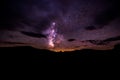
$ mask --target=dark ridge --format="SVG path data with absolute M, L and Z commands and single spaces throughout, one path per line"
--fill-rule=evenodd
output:
M 118 46 L 117 44 L 113 50 L 92 50 L 90 49 L 78 50 L 70 52 L 58 52 L 58 53 L 47 50 L 41 50 L 33 48 L 28 46 L 24 47 L 14 47 L 4 48 L 0 48 L 1 54 L 0 54 L 2 61 L 6 61 L 3 63 L 7 64 L 5 63 L 13 63 L 18 64 L 22 63 L 23 65 L 23 63 L 27 64 L 28 63 L 33 63 L 31 62 L 40 64 L 43 63 L 43 64 L 50 63 L 74 63 L 81 64 L 82 62 L 93 63 L 103 63 L 101 64 L 106 63 L 104 64 L 111 63 L 109 64 L 114 63 L 115 63 L 119 61 L 120 60 L 119 56 L 120 58 L 120 44 L 118 44 Z
M 46 38 L 47 36 L 43 34 L 41 34 L 30 32 L 21 31 L 22 34 L 32 37 L 39 38 Z
M 79 52 L 80 53 L 88 53 L 88 51 L 93 52 L 98 52 L 96 53 L 100 52 L 104 52 L 117 50 L 120 51 L 120 44 L 116 44 L 114 47 L 114 49 L 110 50 L 101 50 L 87 49 L 79 50 L 68 52 L 70 51 L 66 52 L 54 52 L 46 49 L 37 49 L 29 46 L 25 46 L 11 47 L 0 47 L 0 51 L 3 52 L 1 51 L 7 52 L 8 51 L 19 52 L 17 53 L 21 52 L 19 53 L 26 51 L 24 52 L 32 53 L 39 53 L 45 55 L 43 54 L 49 54 L 50 53 L 58 55 L 57 53 L 60 53 L 61 56 L 61 53 L 63 53 L 67 54 L 67 52 L 69 56 L 69 53 Z M 41 53 L 42 52 L 44 53 Z M 46 52 L 47 52 L 48 53 L 46 53 Z M 28 53 L 26 53 L 26 54 L 27 54 Z M 73 53 L 73 55 L 74 55 L 74 54 Z
M 116 44 L 114 47 L 114 50 L 120 51 L 120 44 Z
M 75 41 L 75 39 L 68 39 L 69 42 Z
M 4 49 L 7 49 L 12 51 L 12 50 L 16 50 L 15 52 L 19 51 L 20 52 L 26 51 L 30 53 L 37 53 L 38 52 L 39 53 L 39 52 L 42 52 L 42 51 L 45 52 L 45 54 L 48 54 L 46 52 L 50 52 L 50 53 L 54 51 L 51 51 L 46 49 L 36 49 L 37 48 L 31 47 L 31 46 L 18 46 L 18 47 L 2 47 L 0 48 L 1 51 L 3 49 L 4 50 Z M 44 53 L 43 53 L 44 54 Z
M 76 51 L 72 51 L 70 52 L 68 51 L 68 52 L 54 52 L 46 49 L 37 49 L 30 46 L 18 46 L 18 47 L 0 47 L 0 50 L 2 52 L 2 51 L 5 51 L 6 52 L 10 50 L 10 51 L 17 52 L 19 51 L 20 52 L 26 51 L 30 53 L 40 53 L 41 54 L 40 52 L 43 52 L 42 54 L 49 54 L 49 53 L 53 53 L 53 54 L 60 53 L 61 54 L 61 53 L 65 53 L 65 54 L 68 53 L 69 54 L 69 53 L 80 52 L 80 53 L 83 53 L 88 51 L 93 51 L 94 52 L 94 51 L 97 52 L 97 51 L 99 52 L 100 51 L 100 52 L 104 52 L 105 51 L 106 52 L 106 51 L 114 51 L 114 50 L 117 50 L 120 51 L 120 44 L 117 44 L 114 46 L 114 49 L 111 50 L 94 50 L 94 49 L 83 49 L 83 50 L 76 50 Z M 78 45 L 77 47 L 79 47 Z M 46 53 L 46 52 L 48 52 Z M 8 42 L 9 43 L 9 42 Z M 45 53 L 44 52 L 45 52 Z M 58 54 L 57 55 L 58 55 Z
M 102 11 L 102 14 L 96 16 L 95 23 L 96 25 L 100 25 L 103 26 L 108 24 L 115 19 L 119 17 L 120 17 L 120 10 L 118 5 L 113 5 L 112 7 L 107 10 L 106 9 L 103 13 Z
M 88 26 L 84 28 L 87 30 L 96 30 L 96 27 L 94 26 Z
M 1 43 L 4 44 L 24 44 L 26 43 L 14 42 L 0 42 L 1 45 Z

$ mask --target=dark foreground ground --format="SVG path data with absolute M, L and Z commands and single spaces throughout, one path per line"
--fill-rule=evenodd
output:
M 79 51 L 67 52 L 63 53 L 61 52 L 58 53 L 45 50 L 41 50 L 30 47 L 21 47 L 5 48 L 0 48 L 0 56 L 2 60 L 1 61 L 5 64 L 9 63 L 17 64 L 21 63 L 20 64 L 26 63 L 24 64 L 31 63 L 38 63 L 38 64 L 42 63 L 46 64 L 53 63 L 59 64 L 60 63 L 76 63 L 74 64 L 89 63 L 87 64 L 95 63 L 102 64 L 100 63 L 109 64 L 118 64 L 120 63 L 119 59 L 120 61 L 120 45 L 116 45 L 114 49 L 112 50 L 101 51 L 95 50 L 83 50 Z

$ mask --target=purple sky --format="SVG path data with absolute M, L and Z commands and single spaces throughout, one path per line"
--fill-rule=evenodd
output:
M 63 50 L 61 51 L 72 50 L 76 50 L 89 48 L 96 49 L 109 49 L 113 48 L 114 45 L 120 43 L 120 6 L 118 1 L 116 0 L 16 0 L 5 0 L 4 5 L 2 8 L 1 14 L 0 35 L 0 47 L 24 46 L 32 46 L 36 48 L 43 49 L 47 49 L 56 51 Z M 54 47 L 50 47 L 48 43 L 52 41 L 52 44 L 54 44 Z M 52 23 L 55 23 L 53 30 L 52 28 Z

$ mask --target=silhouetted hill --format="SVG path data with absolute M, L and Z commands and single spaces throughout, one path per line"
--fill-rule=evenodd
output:
M 0 55 L 2 59 L 3 63 L 5 60 L 5 62 L 10 63 L 32 63 L 30 62 L 37 63 L 77 63 L 77 64 L 85 62 L 88 63 L 111 63 L 109 64 L 114 63 L 118 63 L 120 59 L 119 60 L 120 54 L 120 45 L 116 45 L 114 49 L 112 50 L 102 50 L 104 51 L 98 50 L 92 50 L 88 49 L 82 50 L 79 51 L 79 50 L 71 52 L 64 52 L 66 53 L 58 52 L 58 53 L 47 50 L 41 50 L 33 48 L 28 46 L 22 47 L 14 47 L 4 48 L 0 48 Z

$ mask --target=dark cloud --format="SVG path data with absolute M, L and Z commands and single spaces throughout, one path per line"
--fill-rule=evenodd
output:
M 43 34 L 30 32 L 21 31 L 22 34 L 32 37 L 39 38 L 46 38 L 47 36 Z
M 1 45 L 1 43 L 4 44 L 25 44 L 27 43 L 15 42 L 0 42 Z
M 114 41 L 119 41 L 120 40 L 120 36 L 116 36 L 118 37 L 114 37 L 103 40 L 87 40 L 91 43 L 97 45 L 106 45 L 111 42 Z
M 109 39 L 104 40 L 104 42 L 108 42 L 109 40 L 109 42 L 112 41 L 116 41 L 120 40 L 120 36 L 116 36 L 118 37 L 107 38 Z
M 77 39 L 68 39 L 69 42 L 75 41 Z
M 85 30 L 96 30 L 96 27 L 94 26 L 89 26 L 85 27 Z
M 88 42 L 89 42 L 96 45 L 107 45 L 108 43 L 109 42 L 104 42 L 104 40 L 88 40 Z

